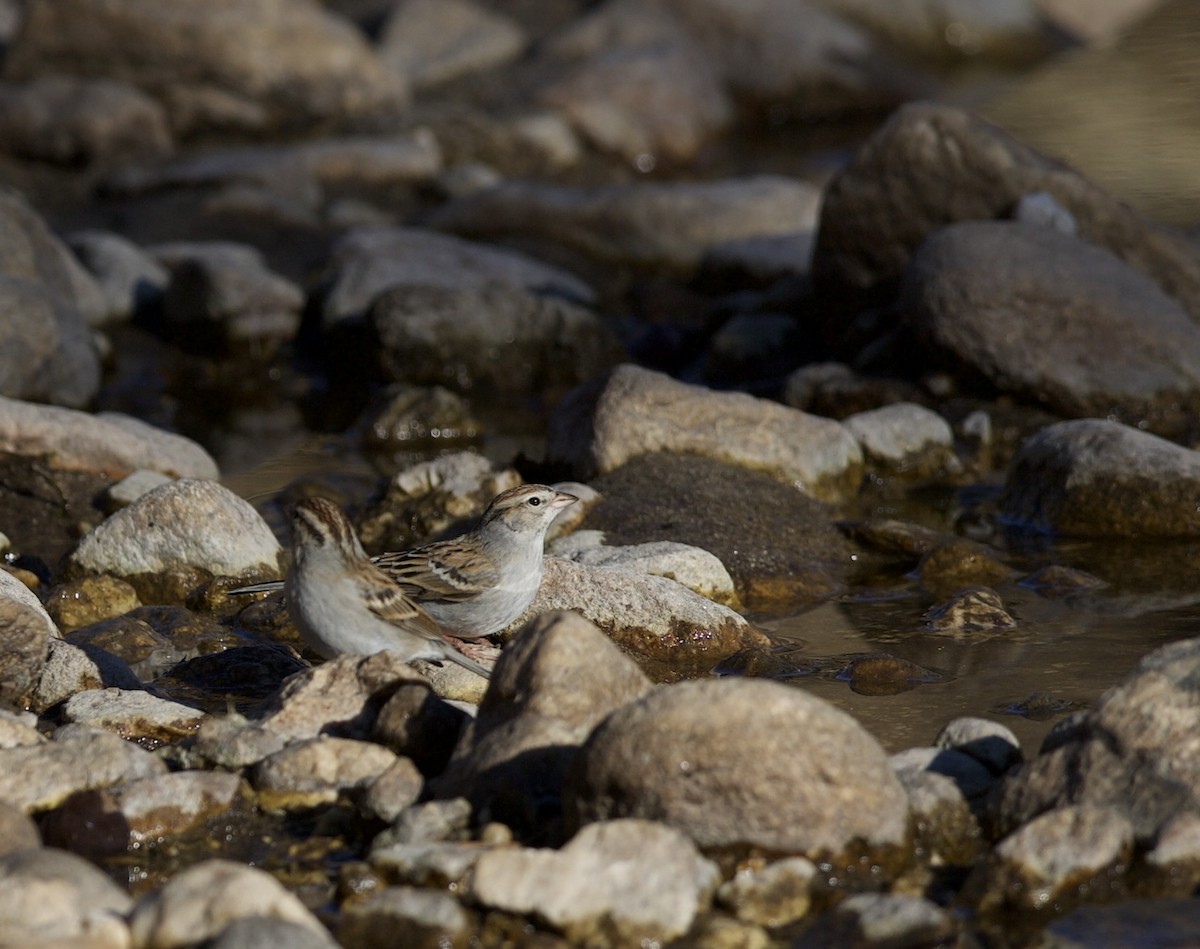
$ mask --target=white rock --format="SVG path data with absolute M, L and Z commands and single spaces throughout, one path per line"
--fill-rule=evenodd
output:
M 733 581 L 723 563 L 715 555 L 704 549 L 686 544 L 668 541 L 661 541 L 627 546 L 575 545 L 565 557 L 575 562 L 591 566 L 623 568 L 673 580 L 704 597 L 729 606 L 737 606 L 738 600 Z
M 939 414 L 914 403 L 901 402 L 854 414 L 843 420 L 845 426 L 857 440 L 867 458 L 878 463 L 899 468 L 909 465 L 921 456 L 933 452 L 940 453 L 943 458 L 953 445 L 953 434 L 949 425 Z

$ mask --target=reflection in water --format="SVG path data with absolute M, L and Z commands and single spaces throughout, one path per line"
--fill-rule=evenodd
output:
M 790 666 L 811 668 L 810 675 L 788 675 L 782 680 L 826 699 L 854 716 L 891 752 L 930 743 L 947 722 L 958 716 L 981 716 L 1002 722 L 1017 735 L 1027 756 L 1034 753 L 1051 727 L 1074 709 L 1090 706 L 1105 690 L 1121 680 L 1147 652 L 1170 641 L 1200 634 L 1200 607 L 1192 606 L 1147 617 L 1094 609 L 1095 599 L 1072 604 L 1043 598 L 1014 585 L 1001 590 L 1006 605 L 1020 623 L 1016 629 L 974 641 L 927 632 L 920 599 L 827 603 L 801 615 L 761 624 L 788 648 L 781 650 Z M 892 694 L 869 695 L 854 691 L 841 672 L 854 656 L 887 654 L 940 674 L 941 678 Z

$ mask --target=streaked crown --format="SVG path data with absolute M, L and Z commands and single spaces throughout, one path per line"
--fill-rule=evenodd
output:
M 310 497 L 298 501 L 292 510 L 291 523 L 293 534 L 293 543 L 297 548 L 304 544 L 337 550 L 346 556 L 366 557 L 350 522 L 335 503 L 323 497 Z

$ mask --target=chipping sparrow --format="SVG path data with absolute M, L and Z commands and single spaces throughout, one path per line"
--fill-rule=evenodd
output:
M 452 661 L 488 679 L 490 671 L 455 650 L 442 636 L 438 625 L 374 564 L 368 559 L 347 519 L 336 505 L 321 497 L 300 500 L 292 513 L 293 560 L 285 585 L 289 612 L 305 643 L 325 658 L 344 653 L 368 655 L 387 649 L 398 653 L 406 660 Z
M 422 607 L 450 635 L 465 639 L 487 636 L 506 627 L 529 607 L 541 583 L 544 535 L 559 510 L 577 501 L 576 497 L 544 485 L 526 484 L 504 491 L 493 499 L 475 529 L 457 538 L 434 542 L 403 552 L 387 552 L 373 560 L 404 594 Z M 279 582 L 266 582 L 230 591 L 234 594 L 279 589 Z

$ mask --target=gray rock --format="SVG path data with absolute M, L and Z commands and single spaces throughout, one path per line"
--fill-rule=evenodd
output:
M 0 802 L 0 858 L 19 852 L 39 848 L 42 842 L 38 827 L 30 817 L 20 810 L 7 803 Z
M 105 502 L 110 513 L 127 506 L 146 494 L 172 480 L 160 472 L 143 469 L 138 469 L 119 481 L 105 492 Z
M 0 861 L 0 930 L 12 945 L 31 946 L 66 945 L 95 947 L 99 949 L 120 949 L 129 945 L 130 936 L 124 918 L 132 903 L 130 896 L 105 873 L 83 858 L 61 850 L 42 848 L 5 854 Z
M 956 221 L 1006 219 L 1017 202 L 1029 192 L 1045 191 L 1076 218 L 1081 238 L 1106 249 L 1150 277 L 1191 312 L 1200 312 L 1200 264 L 1192 242 L 1181 234 L 1148 221 L 1068 167 L 1037 152 L 966 110 L 940 104 L 918 103 L 901 107 L 875 134 L 826 189 L 813 268 L 821 294 L 830 304 L 825 325 L 830 339 L 844 336 L 847 306 L 856 310 L 861 303 L 887 299 L 916 248 L 935 232 Z M 958 160 L 949 164 L 942 157 L 957 154 Z
M 39 744 L 43 744 L 48 740 L 37 729 L 37 716 L 31 712 L 16 712 L 4 710 L 0 710 L 0 749 L 7 749 Z
M 705 909 L 721 878 L 717 866 L 702 857 L 691 840 L 676 829 L 650 821 L 629 819 L 599 822 L 585 827 L 559 851 L 500 849 L 484 854 L 476 865 L 471 884 L 472 897 L 484 905 L 523 915 L 532 915 L 565 934 L 573 943 L 589 943 L 603 936 L 617 944 L 634 945 L 648 941 L 667 942 L 687 932 L 697 914 Z
M 263 728 L 291 740 L 313 738 L 322 734 L 359 739 L 369 738 L 380 705 L 399 685 L 412 683 L 428 687 L 428 682 L 393 653 L 383 652 L 367 657 L 343 655 L 288 678 L 279 692 L 270 700 L 260 723 Z
M 54 741 L 44 745 L 32 745 L 0 750 L 0 799 L 27 812 L 47 810 L 57 806 L 74 793 L 159 775 L 167 770 L 162 760 L 111 733 L 80 725 L 67 725 L 56 732 Z
M 645 694 L 652 687 L 643 673 L 590 623 L 571 612 L 543 615 L 524 628 L 502 653 L 477 716 L 464 736 L 446 772 L 433 785 L 433 794 L 439 798 L 468 797 L 481 821 L 496 819 L 520 830 L 548 834 L 558 816 L 563 778 L 580 745 L 604 715 Z
M 444 769 L 469 717 L 461 708 L 440 698 L 428 682 L 402 681 L 396 684 L 379 711 L 371 731 L 372 739 L 409 758 L 424 774 L 435 775 Z
M 19 580 L 7 572 L 0 569 L 0 701 L 7 706 L 22 708 L 30 704 L 46 665 L 51 640 L 60 638 L 59 631 L 35 594 Z
M 541 586 L 529 608 L 500 635 L 513 634 L 534 617 L 553 611 L 573 611 L 600 628 L 607 636 L 629 653 L 662 662 L 684 666 L 710 664 L 749 644 L 763 644 L 763 636 L 738 613 L 695 592 L 675 580 L 626 567 L 598 566 L 548 557 L 544 561 Z
M 1077 222 L 1068 210 L 1064 208 L 1047 192 L 1039 191 L 1022 196 L 1014 210 L 1014 221 L 1052 229 L 1066 235 L 1076 236 L 1078 229 Z
M 318 932 L 310 927 L 285 920 L 262 917 L 248 916 L 235 920 L 223 929 L 220 935 L 204 945 L 204 949 L 339 949 L 339 945 L 328 932 Z
M 174 477 L 215 478 L 219 475 L 216 463 L 204 449 L 192 440 L 157 428 L 135 419 L 115 413 L 90 414 L 65 408 L 41 405 L 0 397 L 0 450 L 45 458 L 53 466 L 70 471 L 93 471 L 120 478 L 140 468 L 158 471 Z
M 717 891 L 717 901 L 736 915 L 738 919 L 770 928 L 776 928 L 801 919 L 808 914 L 812 899 L 812 885 L 817 875 L 817 867 L 804 857 L 791 857 L 773 861 L 761 868 L 747 867 L 739 868 L 733 877 L 725 881 Z
M 163 243 L 146 250 L 171 273 L 164 297 L 161 330 L 169 336 L 189 343 L 218 341 L 232 347 L 258 346 L 292 339 L 299 327 L 306 296 L 300 286 L 269 269 L 261 252 L 249 245 L 226 241 Z
M 746 312 L 737 314 L 725 321 L 709 340 L 703 363 L 703 379 L 708 383 L 729 385 L 771 379 L 784 374 L 794 367 L 803 341 L 804 329 L 794 316 L 788 313 Z
M 455 945 L 465 940 L 469 931 L 469 921 L 466 913 L 452 894 L 406 887 L 384 887 L 362 901 L 351 904 L 343 910 L 338 928 L 338 943 L 348 949 L 367 949 L 385 945 L 424 946 Z
M 255 764 L 285 747 L 286 738 L 278 733 L 235 716 L 222 717 L 210 716 L 201 723 L 192 746 L 194 753 L 208 763 L 235 771 Z
M 141 687 L 141 681 L 124 661 L 102 649 L 76 646 L 60 640 L 51 640 L 49 654 L 31 701 L 31 707 L 39 711 L 49 709 L 81 691 L 111 687 L 129 690 Z
M 394 287 L 377 297 L 368 315 L 373 349 L 377 351 L 386 379 L 422 385 L 444 385 L 454 389 L 510 395 L 569 389 L 618 363 L 624 353 L 613 332 L 595 313 L 564 300 L 536 294 L 521 288 L 493 284 L 478 290 L 423 286 Z
M 363 35 L 351 24 L 317 6 L 292 0 L 256 0 L 168 10 L 146 0 L 129 0 L 98 6 L 86 0 L 74 0 L 29 11 L 9 52 L 5 72 L 15 80 L 56 73 L 124 80 L 156 97 L 166 106 L 175 133 L 184 136 L 211 129 L 248 132 L 344 123 L 374 115 L 396 113 L 408 100 L 402 80 L 378 61 Z M 96 36 L 111 40 L 97 47 Z
M 972 756 L 953 748 L 919 747 L 908 749 L 891 756 L 890 765 L 898 775 L 923 771 L 933 772 L 950 778 L 968 801 L 978 800 L 988 793 L 997 781 L 997 775 Z
M 971 866 L 987 854 L 987 844 L 972 803 L 968 800 L 959 784 L 952 777 L 920 766 L 898 768 L 896 774 L 907 795 L 916 843 L 925 853 L 927 859 L 934 865 Z
M 443 841 L 404 843 L 386 842 L 393 834 L 385 832 L 370 851 L 369 861 L 373 870 L 387 880 L 410 885 L 461 891 L 480 858 L 491 848 L 474 841 Z
M 1022 443 L 1009 470 L 1001 503 L 1003 516 L 1035 530 L 1061 535 L 1105 537 L 1188 537 L 1200 534 L 1200 514 L 1194 501 L 1200 486 L 1200 454 L 1132 427 L 1099 418 L 1061 422 L 1046 427 Z
M 481 291 L 496 283 L 587 304 L 592 302 L 596 294 L 586 283 L 566 271 L 541 262 L 515 251 L 415 228 L 378 228 L 353 230 L 337 242 L 330 257 L 330 289 L 322 304 L 323 324 L 329 326 L 348 318 L 364 315 L 378 296 L 393 287 L 438 287 L 446 290 Z
M 563 245 L 607 263 L 687 273 L 695 270 L 710 251 L 733 240 L 793 233 L 816 216 L 821 193 L 808 183 L 784 177 L 764 176 L 699 183 L 641 183 L 578 189 L 535 183 L 509 183 L 445 204 L 431 219 L 435 227 L 476 238 L 536 240 L 550 246 Z
M 174 147 L 165 109 L 160 103 L 127 83 L 100 78 L 84 79 L 68 75 L 44 75 L 25 83 L 7 83 L 0 87 L 0 136 L 4 143 L 4 151 L 22 158 L 69 166 L 98 164 L 104 166 L 125 161 L 152 161 L 169 153 Z
M 715 555 L 699 547 L 668 541 L 632 545 L 610 546 L 603 544 L 602 532 L 584 532 L 597 535 L 593 541 L 585 543 L 549 545 L 549 552 L 553 555 L 589 566 L 613 567 L 643 572 L 649 575 L 664 577 L 681 584 L 696 593 L 715 602 L 735 608 L 739 603 L 733 581 L 725 567 Z M 578 532 L 566 536 L 563 541 L 571 541 L 578 537 Z
M 267 524 L 251 505 L 214 481 L 183 479 L 159 487 L 116 513 L 82 539 L 70 557 L 70 565 L 78 571 L 111 574 L 135 581 L 139 575 L 175 568 L 197 568 L 218 576 L 242 576 L 277 573 L 281 548 Z
M 996 775 L 1002 775 L 1024 759 L 1019 740 L 1007 726 L 993 720 L 974 717 L 960 717 L 952 720 L 941 729 L 933 741 L 937 748 L 952 748 L 971 756 L 986 766 Z
M 133 908 L 128 921 L 135 945 L 151 947 L 188 946 L 219 935 L 234 921 L 247 917 L 264 917 L 297 924 L 323 937 L 329 934 L 312 913 L 271 875 L 263 870 L 226 860 L 210 859 L 194 865 L 175 875 L 165 886 L 142 897 Z
M 936 412 L 914 403 L 902 402 L 848 416 L 841 421 L 858 442 L 867 461 L 893 473 L 926 476 L 943 471 L 956 472 L 960 467 L 952 452 L 954 440 L 949 424 Z
M 1200 922 L 1200 907 L 1190 894 L 1187 898 L 1131 900 L 1105 906 L 1082 906 L 1048 924 L 1040 938 L 1045 949 L 1127 949 L 1131 941 L 1148 932 L 1154 932 L 1159 945 L 1166 947 L 1184 947 L 1193 939 Z
M 103 728 L 131 740 L 141 739 L 163 741 L 177 740 L 193 733 L 205 716 L 204 712 L 190 706 L 160 698 L 140 690 L 124 690 L 116 687 L 81 691 L 69 696 L 61 712 L 66 721 Z
M 451 798 L 446 800 L 431 800 L 410 806 L 399 814 L 389 829 L 376 837 L 373 843 L 373 852 L 380 852 L 383 860 L 389 859 L 382 852 L 396 846 L 433 843 L 468 837 L 472 819 L 472 804 L 464 798 Z
M 966 891 L 983 912 L 1007 909 L 1031 911 L 1052 903 L 1065 907 L 1080 899 L 1094 884 L 1105 885 L 1105 874 L 1127 866 L 1132 856 L 1134 843 L 1134 828 L 1130 821 L 1114 808 L 1090 804 L 1080 804 L 1061 807 L 1038 816 L 998 844 L 987 861 L 977 866 L 965 885 Z
M 840 861 L 860 846 L 883 866 L 907 841 L 907 798 L 875 739 L 845 713 L 801 690 L 758 678 L 690 681 L 664 687 L 614 712 L 592 733 L 576 761 L 564 794 L 568 827 L 624 816 L 662 820 L 686 831 L 702 848 L 759 847 L 777 853 Z
M 837 949 L 844 946 L 912 947 L 953 944 L 960 927 L 951 913 L 929 900 L 918 896 L 881 893 L 858 893 L 848 897 L 834 909 L 818 918 L 794 944 L 797 949 Z
M 733 104 L 715 62 L 674 16 L 656 5 L 609 3 L 574 22 L 542 48 L 542 82 L 537 103 L 557 111 L 596 147 L 619 155 L 644 172 L 652 170 L 660 157 L 683 162 L 693 157 L 704 142 L 729 124 L 734 116 Z
M 1190 750 L 1191 737 L 1200 726 L 1200 688 L 1197 684 L 1200 667 L 1200 639 L 1187 639 L 1164 646 L 1146 656 L 1124 680 L 1104 694 L 1097 704 L 1046 745 L 1043 751 L 1007 776 L 991 801 L 990 816 L 996 836 L 1008 834 L 1044 811 L 1078 804 L 1112 808 L 1133 824 L 1140 838 L 1151 838 L 1167 820 L 1184 811 L 1200 809 L 1200 761 Z
M 840 531 L 835 510 L 767 473 L 690 454 L 658 453 L 637 456 L 594 482 L 605 500 L 586 513 L 585 527 L 602 531 L 608 543 L 619 545 L 666 541 L 685 543 L 714 553 L 733 576 L 740 600 L 748 609 L 782 615 L 828 599 L 853 581 L 849 572 L 862 549 Z
M 829 500 L 857 492 L 863 459 L 856 440 L 841 424 L 742 393 L 718 392 L 676 381 L 663 374 L 625 364 L 569 394 L 557 407 L 551 420 L 547 448 L 548 460 L 568 465 L 585 480 L 613 470 L 639 455 L 655 452 L 693 453 L 763 471 L 816 497 Z
M 323 736 L 293 743 L 260 761 L 255 768 L 253 780 L 261 806 L 272 811 L 303 810 L 335 802 L 341 793 L 370 785 L 398 761 L 396 754 L 378 744 L 350 739 Z
M 424 788 L 424 777 L 410 758 L 397 757 L 391 765 L 368 785 L 360 802 L 360 809 L 367 817 L 391 823 L 407 808 L 413 805 L 420 797 Z
M 382 61 L 405 76 L 410 86 L 419 89 L 473 73 L 505 65 L 521 55 L 529 40 L 517 21 L 469 0 L 404 0 L 391 8 L 380 29 L 378 52 Z
M 939 360 L 965 379 L 983 378 L 998 390 L 1038 404 L 1057 414 L 1075 416 L 1118 414 L 1139 420 L 1144 413 L 1177 413 L 1179 398 L 1200 398 L 1200 329 L 1179 302 L 1149 276 L 1106 249 L 1046 228 L 1007 222 L 967 222 L 940 229 L 916 250 L 901 282 L 900 305 L 905 322 Z

